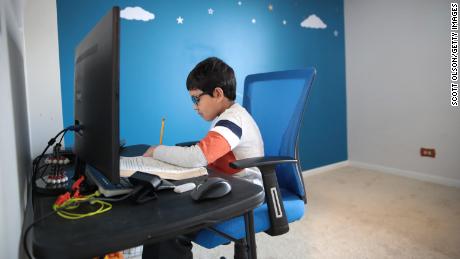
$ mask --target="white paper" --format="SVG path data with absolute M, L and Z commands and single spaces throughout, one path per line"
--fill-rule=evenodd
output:
M 162 172 L 166 173 L 177 174 L 191 172 L 195 172 L 198 170 L 207 170 L 204 168 L 186 168 L 177 166 L 160 161 L 150 157 L 136 156 L 138 157 L 120 157 L 120 170 L 122 171 L 126 170 L 127 171 L 134 171 L 151 172 L 162 173 Z

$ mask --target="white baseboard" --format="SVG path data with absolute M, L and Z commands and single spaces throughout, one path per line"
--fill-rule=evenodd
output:
M 348 166 L 350 162 L 346 161 L 342 161 L 342 162 L 335 163 L 328 165 L 312 169 L 303 171 L 302 174 L 305 177 L 316 175 L 330 171 L 336 169 Z
M 303 171 L 302 174 L 305 177 L 321 174 L 329 171 L 348 166 L 378 171 L 378 172 L 387 173 L 400 176 L 419 180 L 449 186 L 460 188 L 460 180 L 453 179 L 440 176 L 435 176 L 413 171 L 399 169 L 395 168 L 372 164 L 365 163 L 356 161 L 351 161 L 347 160 L 344 161 L 328 165 L 312 169 Z
M 440 176 L 435 176 L 422 173 L 413 171 L 405 170 L 394 168 L 378 165 L 371 164 L 355 161 L 347 161 L 350 166 L 382 172 L 405 177 L 433 183 L 460 188 L 460 180 L 453 179 Z

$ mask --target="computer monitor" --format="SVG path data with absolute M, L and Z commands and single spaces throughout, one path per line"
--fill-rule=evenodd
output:
M 106 177 L 111 183 L 116 184 L 120 182 L 119 165 L 119 73 L 120 39 L 120 7 L 113 7 L 94 27 L 77 46 L 75 55 L 74 110 L 75 125 L 80 125 L 83 129 L 75 133 L 74 150 L 77 160 L 96 169 Z

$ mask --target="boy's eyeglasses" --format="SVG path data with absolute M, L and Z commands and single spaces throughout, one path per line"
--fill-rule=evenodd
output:
M 206 94 L 208 94 L 204 92 L 202 93 L 197 96 L 191 96 L 191 99 L 194 105 L 198 105 L 199 102 L 201 97 Z

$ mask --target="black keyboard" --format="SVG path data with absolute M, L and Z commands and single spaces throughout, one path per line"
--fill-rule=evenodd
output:
M 122 177 L 120 179 L 120 183 L 116 184 L 112 184 L 106 177 L 97 170 L 87 165 L 86 175 L 94 184 L 98 186 L 99 190 L 105 197 L 109 197 L 121 195 L 126 194 L 132 191 L 133 187 L 131 183 L 129 182 L 128 178 Z
M 120 183 L 116 184 L 115 183 L 116 188 L 132 188 L 132 185 L 127 177 L 120 177 Z

